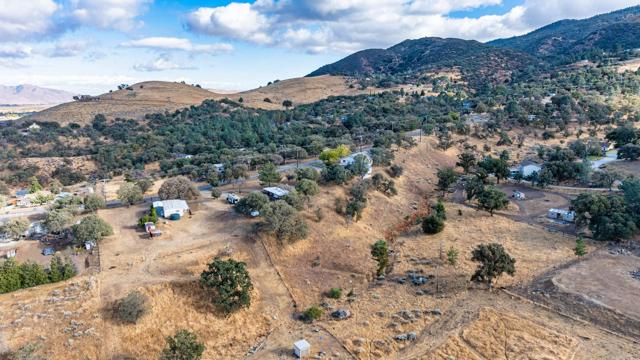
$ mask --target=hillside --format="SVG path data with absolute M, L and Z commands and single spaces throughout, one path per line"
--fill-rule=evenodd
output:
M 184 84 L 158 81 L 146 82 L 133 85 L 131 90 L 120 90 L 98 96 L 99 101 L 81 102 L 76 101 L 55 106 L 23 118 L 28 121 L 51 121 L 65 124 L 74 122 L 81 124 L 89 122 L 98 114 L 104 114 L 108 119 L 121 118 L 130 118 L 139 119 L 148 114 L 175 110 L 195 105 L 200 105 L 205 99 L 222 99 L 226 98 L 238 102 L 242 97 L 242 104 L 247 107 L 269 110 L 276 110 L 285 109 L 282 105 L 284 100 L 290 100 L 295 105 L 312 103 L 326 98 L 330 96 L 352 96 L 367 93 L 374 93 L 387 90 L 374 88 L 360 89 L 346 76 L 326 76 L 295 78 L 275 82 L 267 86 L 237 93 L 218 93 Z M 414 86 L 407 85 L 402 87 L 407 91 L 422 89 Z M 270 102 L 264 100 L 269 98 Z
M 407 40 L 387 49 L 371 49 L 360 51 L 332 64 L 326 65 L 307 75 L 311 77 L 327 74 L 351 76 L 384 75 L 390 76 L 397 75 L 408 75 L 418 77 L 425 72 L 458 68 L 466 80 L 473 83 L 483 78 L 487 78 L 498 81 L 503 81 L 511 77 L 513 69 L 522 69 L 535 64 L 536 60 L 532 57 L 518 51 L 491 46 L 475 41 L 427 37 L 414 40 Z
M 58 104 L 71 101 L 74 94 L 61 90 L 40 87 L 32 85 L 24 84 L 25 85 L 9 86 L 0 85 L 0 104 L 9 105 L 30 105 L 53 104 Z
M 488 43 L 492 45 L 511 48 L 535 55 L 546 57 L 563 56 L 570 54 L 575 57 L 606 51 L 612 51 L 640 48 L 640 6 L 636 6 L 582 20 L 562 20 L 543 27 L 525 35 L 504 39 L 499 39 Z
M 50 121 L 62 123 L 76 123 L 81 124 L 89 122 L 98 114 L 102 114 L 110 118 L 132 118 L 137 119 L 142 118 L 145 114 L 168 111 L 172 111 L 193 105 L 198 105 L 206 99 L 218 98 L 220 95 L 190 85 L 158 81 L 151 81 L 132 85 L 133 90 L 119 90 L 98 96 L 98 101 L 81 102 L 77 101 L 62 104 L 23 118 L 23 120 Z

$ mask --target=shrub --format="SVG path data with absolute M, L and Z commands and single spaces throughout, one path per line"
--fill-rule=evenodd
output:
M 385 240 L 379 240 L 371 246 L 371 254 L 374 259 L 378 263 L 378 267 L 376 273 L 378 276 L 383 275 L 386 268 L 389 262 L 388 255 L 388 246 Z
M 213 199 L 216 199 L 220 198 L 221 194 L 221 191 L 219 189 L 215 188 L 214 187 L 211 191 L 211 194 Z
M 316 170 L 312 168 L 301 168 L 296 170 L 296 177 L 298 181 L 303 181 L 301 180 L 305 179 L 311 180 L 317 182 L 320 178 L 320 173 Z
M 133 291 L 128 293 L 125 297 L 115 302 L 113 308 L 114 316 L 119 320 L 128 323 L 135 324 L 143 316 L 147 313 L 149 309 L 147 296 L 138 291 Z
M 200 284 L 206 289 L 210 290 L 213 294 L 213 303 L 220 308 L 226 313 L 231 313 L 241 308 L 250 306 L 250 294 L 253 289 L 252 283 L 244 262 L 239 262 L 232 259 L 226 260 L 216 259 L 208 265 L 208 269 L 202 272 L 200 278 Z
M 453 266 L 454 266 L 458 263 L 459 251 L 453 247 L 451 247 L 447 252 L 447 259 L 449 264 Z
M 581 236 L 579 236 L 576 240 L 576 247 L 575 245 L 574 251 L 575 255 L 581 257 L 587 254 L 587 252 L 583 237 Z
M 422 227 L 424 234 L 436 234 L 440 232 L 444 229 L 444 221 L 439 217 L 435 215 L 430 215 L 423 220 Z
M 302 320 L 308 322 L 312 322 L 316 320 L 320 319 L 323 314 L 323 313 L 322 309 L 316 306 L 312 306 L 308 308 L 302 313 Z
M 472 260 L 480 263 L 476 271 L 471 279 L 472 281 L 483 282 L 487 283 L 490 290 L 491 288 L 494 278 L 499 278 L 504 272 L 512 276 L 515 274 L 515 259 L 512 258 L 500 244 L 493 243 L 491 244 L 480 244 L 472 251 Z
M 174 336 L 166 337 L 166 345 L 161 354 L 160 360 L 200 360 L 205 349 L 204 344 L 198 342 L 196 335 L 186 330 L 180 330 Z
M 394 164 L 392 165 L 391 165 L 387 172 L 388 172 L 389 175 L 394 178 L 400 177 L 403 173 L 403 167 L 399 165 L 395 164 Z
M 342 295 L 342 289 L 340 288 L 331 288 L 327 293 L 327 297 L 334 299 L 340 299 Z
M 151 222 L 155 224 L 157 223 L 158 219 L 158 218 L 156 210 L 152 205 L 148 214 L 146 214 L 140 218 L 138 223 L 140 227 L 144 228 L 146 223 Z
M 97 210 L 105 207 L 106 205 L 105 199 L 96 194 L 90 194 L 85 197 L 83 201 L 85 208 L 86 211 L 93 212 L 97 211 Z

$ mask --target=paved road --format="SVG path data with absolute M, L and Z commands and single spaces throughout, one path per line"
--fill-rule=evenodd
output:
M 21 217 L 28 217 L 46 214 L 47 211 L 45 207 L 39 206 L 40 207 L 24 208 L 20 208 L 9 210 L 0 214 L 0 222 L 8 220 L 12 218 Z

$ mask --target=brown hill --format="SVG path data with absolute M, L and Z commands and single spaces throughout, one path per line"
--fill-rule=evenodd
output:
M 131 90 L 120 90 L 98 96 L 98 101 L 78 101 L 62 104 L 39 112 L 22 119 L 29 121 L 54 121 L 62 124 L 73 123 L 84 124 L 89 122 L 98 114 L 102 114 L 111 119 L 118 117 L 140 119 L 146 114 L 168 111 L 173 111 L 193 105 L 198 105 L 207 99 L 221 99 L 226 98 L 238 102 L 242 97 L 244 106 L 270 110 L 283 109 L 282 102 L 289 99 L 295 105 L 315 102 L 331 96 L 345 95 L 350 96 L 368 93 L 373 93 L 395 89 L 368 88 L 363 90 L 351 78 L 340 76 L 322 75 L 324 76 L 296 78 L 278 81 L 270 85 L 242 92 L 229 94 L 222 94 L 185 84 L 159 81 L 144 82 L 131 86 Z M 422 89 L 411 85 L 402 85 L 405 91 L 419 91 Z M 264 100 L 269 98 L 270 102 Z
M 98 96 L 96 101 L 76 101 L 55 106 L 24 118 L 24 120 L 49 121 L 59 122 L 64 124 L 72 122 L 82 124 L 89 122 L 98 114 L 103 114 L 109 118 L 141 118 L 146 114 L 167 111 L 172 111 L 193 105 L 197 105 L 208 99 L 220 98 L 221 95 L 190 85 L 179 83 L 152 81 L 133 85 L 129 90 L 119 90 Z

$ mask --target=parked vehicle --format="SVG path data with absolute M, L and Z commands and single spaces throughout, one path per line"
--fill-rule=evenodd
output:
M 55 254 L 55 249 L 51 247 L 47 247 L 43 249 L 41 253 L 45 256 L 51 256 Z

